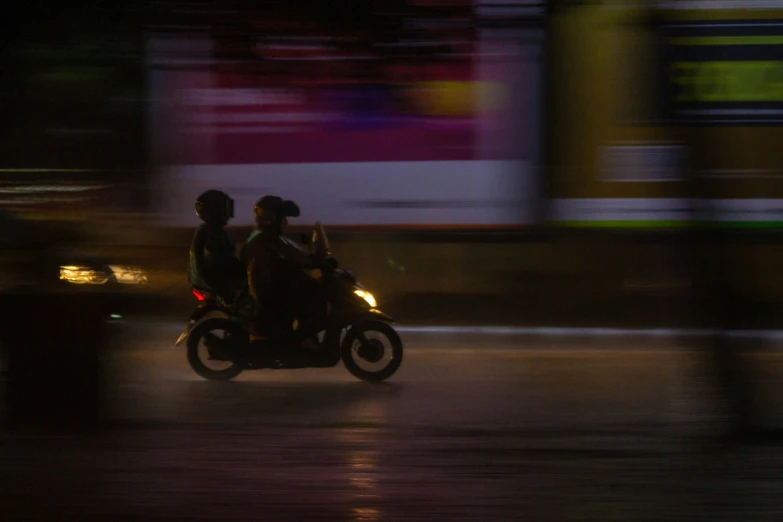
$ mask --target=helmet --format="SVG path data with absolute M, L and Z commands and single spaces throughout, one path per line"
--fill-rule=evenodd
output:
M 210 223 L 225 224 L 230 219 L 234 217 L 234 201 L 224 192 L 217 190 L 208 190 L 202 194 L 196 199 L 195 208 L 197 216 L 205 222 Z
M 287 223 L 287 217 L 298 217 L 300 213 L 299 207 L 294 202 L 275 196 L 268 195 L 263 197 L 257 201 L 254 207 L 254 216 L 257 227 L 262 228 L 276 226 L 281 230 Z
M 255 203 L 254 210 L 254 217 L 256 225 L 260 228 L 271 226 L 280 221 L 281 213 L 282 198 L 275 196 L 264 196 Z

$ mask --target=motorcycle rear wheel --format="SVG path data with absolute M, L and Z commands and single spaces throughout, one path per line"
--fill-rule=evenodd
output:
M 223 332 L 225 341 L 233 340 L 240 343 L 248 336 L 240 325 L 228 319 L 219 317 L 204 320 L 193 327 L 188 337 L 187 344 L 187 359 L 194 372 L 204 379 L 215 381 L 230 381 L 241 373 L 242 369 L 234 363 L 224 369 L 216 370 L 208 367 L 202 359 L 199 350 L 201 344 L 206 336 L 218 332 Z

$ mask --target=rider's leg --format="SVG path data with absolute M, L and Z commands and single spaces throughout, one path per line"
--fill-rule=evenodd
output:
M 302 329 L 310 333 L 316 333 L 323 325 L 323 317 L 325 313 L 325 301 L 322 296 L 323 291 L 322 284 L 316 280 L 303 274 L 295 283 L 292 290 L 292 302 L 297 318 L 299 321 Z

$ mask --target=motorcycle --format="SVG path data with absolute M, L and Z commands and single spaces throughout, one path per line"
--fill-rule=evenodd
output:
M 193 294 L 200 301 L 175 345 L 186 340 L 187 358 L 192 369 L 201 377 L 209 380 L 226 381 L 233 379 L 245 370 L 277 369 L 328 368 L 337 366 L 341 361 L 352 375 L 364 381 L 379 382 L 390 378 L 401 366 L 403 354 L 403 343 L 393 327 L 394 319 L 378 309 L 375 298 L 356 278 L 350 271 L 341 269 L 331 254 L 328 238 L 322 224 L 317 222 L 310 236 L 302 237 L 314 259 L 315 276 L 323 287 L 327 299 L 326 322 L 310 331 L 300 331 L 295 320 L 292 328 L 275 340 L 273 353 L 253 349 L 248 326 L 252 317 L 246 299 L 238 298 L 231 304 L 201 289 L 193 289 Z

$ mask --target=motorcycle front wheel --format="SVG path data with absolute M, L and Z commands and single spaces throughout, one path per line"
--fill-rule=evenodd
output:
M 342 360 L 347 370 L 354 376 L 362 380 L 370 382 L 381 382 L 392 376 L 399 368 L 402 362 L 403 354 L 403 344 L 397 332 L 387 323 L 373 321 L 362 324 L 350 329 L 344 339 L 341 348 Z
M 187 344 L 187 359 L 192 369 L 202 378 L 215 381 L 229 381 L 241 373 L 242 369 L 228 359 L 226 352 L 246 341 L 247 335 L 240 325 L 226 318 L 216 317 L 217 318 L 206 319 L 194 326 L 188 337 Z

